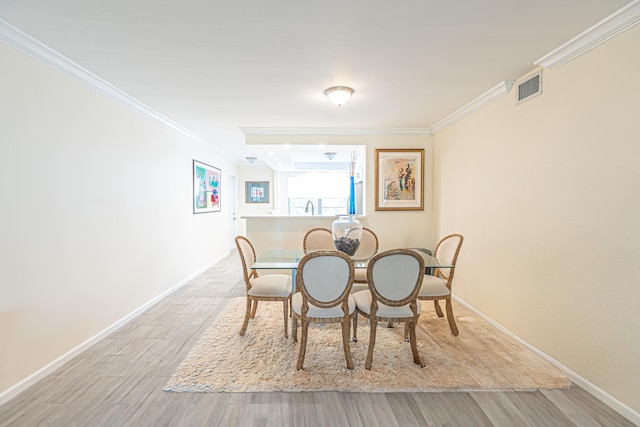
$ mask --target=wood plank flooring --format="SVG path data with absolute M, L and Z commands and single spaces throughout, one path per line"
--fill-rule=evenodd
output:
M 245 294 L 237 252 L 233 254 L 159 303 L 25 391 L 0 407 L 0 426 L 386 426 L 634 426 L 629 421 L 577 386 L 564 390 L 543 390 L 530 392 L 361 393 L 321 392 L 293 393 L 163 393 L 162 388 L 202 333 L 231 299 Z

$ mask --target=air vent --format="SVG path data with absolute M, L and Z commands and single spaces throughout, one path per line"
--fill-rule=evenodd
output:
M 539 95 L 542 93 L 542 70 L 540 70 L 534 74 L 529 76 L 522 82 L 517 85 L 517 104 L 526 101 Z

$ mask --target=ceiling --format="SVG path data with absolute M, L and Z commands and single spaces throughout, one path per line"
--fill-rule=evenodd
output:
M 219 149 L 232 161 L 246 164 L 245 157 L 258 154 L 246 144 L 243 129 L 288 129 L 289 135 L 307 128 L 318 132 L 355 129 L 372 131 L 411 130 L 428 133 L 430 127 L 501 82 L 519 78 L 534 68 L 533 62 L 630 2 L 626 0 L 405 0 L 396 3 L 385 0 L 326 0 L 319 2 L 280 0 L 134 0 L 0 0 L 0 18 L 144 104 Z M 339 108 L 327 101 L 324 90 L 337 84 L 354 88 L 352 100 Z

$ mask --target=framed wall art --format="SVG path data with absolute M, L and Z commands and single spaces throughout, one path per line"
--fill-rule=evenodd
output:
M 269 203 L 269 181 L 245 181 L 245 203 Z
M 212 212 L 217 212 L 221 211 L 221 170 L 214 167 L 193 159 L 193 214 Z
M 376 149 L 374 162 L 375 168 L 375 211 L 391 211 L 424 210 L 424 149 Z

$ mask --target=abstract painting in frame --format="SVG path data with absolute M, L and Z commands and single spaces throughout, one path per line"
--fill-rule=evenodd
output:
M 269 203 L 269 181 L 246 181 L 245 186 L 245 203 Z
M 217 212 L 221 211 L 221 173 L 220 169 L 198 161 L 193 160 L 193 214 L 211 212 Z
M 424 149 L 375 149 L 375 211 L 391 211 L 424 210 L 424 193 L 423 189 L 424 183 Z

